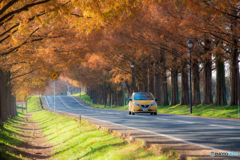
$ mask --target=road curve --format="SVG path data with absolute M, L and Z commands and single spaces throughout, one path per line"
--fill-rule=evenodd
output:
M 200 117 L 194 117 L 164 114 L 152 115 L 144 113 L 140 114 L 132 115 L 128 115 L 128 111 L 110 110 L 101 109 L 88 107 L 82 101 L 75 97 L 69 96 L 56 96 L 55 102 L 56 110 L 59 111 L 83 115 L 93 118 L 106 121 L 120 125 L 135 128 L 157 134 L 165 136 L 172 139 L 177 140 L 188 143 L 192 143 L 201 147 L 207 147 L 211 149 L 214 149 L 232 152 L 238 152 L 238 155 L 240 155 L 240 120 L 216 119 Z M 42 98 L 47 102 L 48 107 L 53 110 L 54 109 L 53 96 L 46 96 Z

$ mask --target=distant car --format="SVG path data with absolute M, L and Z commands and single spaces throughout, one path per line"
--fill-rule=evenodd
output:
M 157 105 L 156 101 L 157 101 L 151 93 L 147 92 L 134 92 L 131 98 L 129 98 L 129 115 L 134 115 L 136 113 L 150 113 L 152 115 L 157 115 Z

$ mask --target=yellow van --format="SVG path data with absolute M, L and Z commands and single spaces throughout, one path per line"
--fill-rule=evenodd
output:
M 151 93 L 147 92 L 134 92 L 131 98 L 129 98 L 129 115 L 134 115 L 136 113 L 150 113 L 152 115 L 157 115 L 157 102 L 156 104 L 157 99 L 154 99 L 154 97 Z

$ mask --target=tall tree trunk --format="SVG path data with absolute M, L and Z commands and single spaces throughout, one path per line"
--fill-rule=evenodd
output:
M 6 83 L 7 89 L 6 95 L 7 97 L 7 113 L 8 117 L 11 117 L 12 119 L 12 114 L 11 99 L 11 91 L 10 76 L 10 72 L 9 70 L 6 74 L 6 79 L 7 85 Z
M 188 105 L 189 103 L 189 89 L 188 80 L 188 76 L 187 63 L 186 62 L 182 60 L 181 76 L 181 105 Z
M 212 64 L 211 60 L 207 60 L 209 61 L 206 61 L 204 65 L 203 76 L 203 99 L 202 104 L 211 104 L 212 102 L 212 92 L 211 94 L 212 80 L 211 82 L 212 78 L 212 74 L 211 71 L 212 73 L 211 68 Z
M 143 69 L 147 67 L 145 67 L 141 69 L 143 70 L 141 71 L 142 73 L 143 84 L 142 82 L 143 86 L 142 84 L 143 89 L 142 87 L 142 92 L 148 92 L 148 71 L 145 70 L 147 69 Z
M 103 98 L 103 103 L 105 108 L 106 104 L 106 98 L 107 94 L 106 83 L 105 76 L 104 79 L 104 84 L 103 88 L 104 86 L 103 91 L 103 95 L 104 93 Z
M 12 94 L 11 96 L 11 105 L 13 113 L 12 114 L 13 117 L 17 116 L 16 105 L 16 96 L 15 98 Z
M 160 80 L 161 82 L 161 105 L 169 105 L 168 98 L 167 85 L 167 81 L 166 72 L 165 74 L 161 74 Z
M 113 88 L 112 93 L 112 105 L 114 105 L 115 99 L 115 92 Z
M 7 120 L 6 105 L 6 76 L 3 70 L 0 67 L 0 126 L 3 127 L 3 121 Z
M 149 91 L 150 93 L 154 94 L 154 76 L 151 76 L 150 78 Z
M 225 84 L 225 72 L 224 61 L 222 57 L 219 53 L 216 53 L 216 80 L 215 93 L 216 91 L 215 96 L 215 105 L 225 105 L 227 104 Z
M 16 96 L 13 96 L 13 102 L 15 109 L 14 108 L 15 116 L 17 116 L 18 115 L 16 105 Z
M 197 105 L 201 103 L 200 98 L 200 82 L 199 69 L 198 60 L 196 59 L 193 60 L 192 69 L 192 73 L 193 71 L 192 76 L 193 74 L 192 79 L 193 85 L 192 89 L 193 97 L 192 95 L 193 99 L 192 104 L 195 105 Z
M 103 83 L 102 88 L 101 101 L 101 103 L 99 104 L 104 105 L 104 95 L 105 97 L 104 89 L 104 85 Z
M 230 93 L 231 97 L 230 101 L 230 105 L 237 105 L 238 103 L 238 98 L 239 100 L 238 95 L 239 97 L 238 88 L 238 84 L 239 86 L 238 79 L 239 74 L 238 59 L 238 53 L 237 49 L 234 49 L 230 56 L 230 77 L 231 85 L 230 90 L 231 88 Z
M 114 94 L 114 104 L 116 107 L 117 103 L 117 91 L 115 89 Z
M 111 85 L 109 85 L 109 100 L 108 105 L 111 105 L 111 95 L 112 97 L 111 92 Z
M 230 62 L 230 79 L 231 83 L 230 92 L 231 99 L 230 100 L 230 105 L 236 105 L 238 104 L 239 96 L 239 88 L 238 90 L 239 82 L 239 75 L 238 58 L 239 54 L 238 49 L 238 40 L 236 36 L 237 20 L 236 18 L 231 18 L 231 25 L 232 37 L 232 41 L 233 43 L 231 47 Z M 237 15 L 236 11 L 235 10 L 233 14 Z
M 239 75 L 238 58 L 239 54 L 238 43 L 237 30 L 237 18 L 235 17 L 230 17 L 231 27 L 230 25 L 231 33 L 231 40 L 232 40 L 230 58 L 230 82 L 231 80 L 230 89 L 230 105 L 236 105 L 238 104 L 239 96 Z M 237 16 L 238 12 L 235 8 L 231 8 L 232 14 L 233 15 Z M 228 7 L 232 7 L 231 5 Z
M 165 58 L 164 54 L 163 53 L 161 59 L 160 57 L 161 74 L 160 78 L 161 92 L 161 105 L 169 105 L 168 98 L 167 83 L 166 69 Z
M 24 99 L 25 103 L 26 112 L 27 114 L 27 105 L 28 97 L 26 95 Z
M 131 93 L 130 85 L 129 85 L 128 81 L 125 81 L 126 86 L 128 94 L 130 95 Z
M 11 72 L 9 71 L 8 83 L 9 93 L 8 91 L 9 97 L 9 102 L 10 114 L 12 118 L 16 116 L 16 103 L 13 102 L 15 102 L 14 98 L 16 98 L 12 95 L 12 91 L 11 76 Z
M 171 105 L 176 105 L 178 102 L 178 71 L 174 69 L 171 71 Z
M 101 97 L 102 93 L 102 88 L 101 87 L 103 86 L 99 85 L 98 85 L 97 89 L 98 87 L 98 94 L 96 95 L 97 103 L 97 104 L 101 104 L 101 100 L 102 96 Z
M 150 85 L 150 71 L 148 67 L 147 72 L 147 83 L 146 92 L 150 92 L 150 87 L 149 89 Z
M 160 85 L 159 78 L 160 78 L 159 74 L 155 74 L 154 77 L 154 97 L 158 99 L 159 102 L 158 103 L 159 105 L 160 100 L 159 95 L 160 95 L 159 91 L 160 93 Z
M 212 102 L 212 92 L 211 94 L 212 90 L 211 91 L 212 83 L 212 73 L 211 66 L 212 68 L 211 54 L 209 53 L 210 47 L 210 40 L 208 39 L 205 40 L 205 44 L 204 51 L 205 53 L 204 58 L 205 56 L 203 67 L 203 97 L 202 104 L 211 104 Z

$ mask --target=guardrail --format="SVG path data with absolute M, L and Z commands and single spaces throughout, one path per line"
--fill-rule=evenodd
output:
M 24 108 L 26 111 L 26 108 L 24 107 L 20 107 L 16 106 L 16 109 L 22 109 L 22 113 Z

